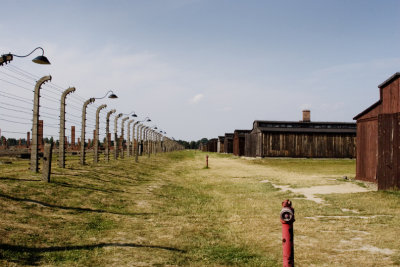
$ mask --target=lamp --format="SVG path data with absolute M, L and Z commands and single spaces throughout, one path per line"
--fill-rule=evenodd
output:
M 108 98 L 113 99 L 119 98 L 118 97 L 118 96 L 114 94 L 112 90 L 110 90 L 105 94 L 106 95 L 100 98 L 94 98 L 97 99 L 103 99 L 110 93 L 111 93 L 108 97 Z
M 133 117 L 137 117 L 136 113 L 134 112 L 136 111 L 133 111 L 131 112 L 123 115 L 129 115 L 127 116 L 131 115 Z
M 34 63 L 41 64 L 47 64 L 45 65 L 51 64 L 47 58 L 47 57 L 44 56 L 44 52 L 43 48 L 39 47 L 38 47 L 29 53 L 29 54 L 22 56 L 9 53 L 7 54 L 3 54 L 0 58 L 0 66 L 4 65 L 2 64 L 6 64 L 14 59 L 12 58 L 15 57 L 27 57 L 33 53 L 35 51 L 39 49 L 42 50 L 42 55 L 38 56 L 32 60 Z
M 151 119 L 149 117 L 145 117 L 147 118 L 144 118 L 144 120 L 138 122 L 151 122 Z

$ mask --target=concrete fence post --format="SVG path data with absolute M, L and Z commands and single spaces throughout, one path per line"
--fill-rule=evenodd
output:
M 149 143 L 150 141 L 149 148 L 149 155 L 152 154 L 153 154 L 153 130 L 151 129 L 149 129 Z
M 147 153 L 148 155 L 149 149 L 149 144 L 148 133 L 149 129 L 148 127 L 144 127 L 144 151 L 143 151 L 145 155 Z M 148 157 L 150 156 L 149 154 Z
M 117 110 L 113 109 L 107 113 L 106 120 L 106 128 L 105 151 L 105 158 L 107 162 L 109 162 L 110 146 L 110 141 L 109 126 L 110 118 L 111 114 L 115 113 L 116 111 Z
M 119 147 L 118 149 L 118 139 L 117 126 L 117 122 L 119 118 L 123 116 L 123 113 L 120 113 L 115 117 L 114 122 L 114 158 L 115 160 L 118 159 L 118 153 L 119 155 L 118 151 Z
M 131 139 L 130 135 L 131 129 L 130 131 L 130 126 L 134 121 L 133 119 L 128 121 L 127 130 L 127 156 L 130 157 L 132 155 L 131 150 Z
M 138 154 L 139 138 L 139 121 L 138 121 L 134 123 L 133 128 L 133 134 L 132 132 L 133 140 L 134 144 L 132 145 L 134 146 L 133 151 L 135 158 L 135 162 L 138 162 Z M 135 132 L 135 127 L 136 127 L 136 131 Z M 136 133 L 136 137 L 135 139 L 135 135 Z M 136 126 L 137 125 L 137 128 Z
M 154 133 L 154 154 L 156 155 L 158 151 L 158 136 L 159 134 L 155 132 Z
M 30 134 L 32 133 L 28 132 L 27 133 L 27 148 L 31 147 L 30 146 L 30 142 L 31 144 L 30 139 Z
M 75 126 L 71 126 L 71 141 L 70 146 L 72 150 L 73 150 L 77 149 L 74 147 L 76 146 L 75 139 Z
M 149 127 L 147 131 L 148 135 L 148 143 L 147 145 L 148 149 L 147 153 L 148 151 L 148 156 L 150 157 L 152 146 L 152 141 L 151 137 L 152 138 L 151 134 L 151 130 Z
M 143 129 L 144 125 L 140 124 L 138 128 L 139 128 L 139 132 L 138 147 L 138 151 L 137 155 L 141 155 L 140 156 L 142 155 L 143 148 L 142 150 L 143 144 Z
M 155 148 L 154 143 L 154 131 L 152 130 L 150 130 L 150 153 L 153 154 L 154 154 L 154 146 Z
M 158 133 L 156 133 L 156 145 L 155 152 L 156 154 L 160 152 L 159 145 L 160 147 L 160 140 L 159 142 L 160 138 L 160 134 Z
M 42 180 L 46 182 L 50 182 L 51 170 L 52 153 L 53 147 L 53 142 L 52 142 L 49 144 L 46 143 L 44 146 L 43 165 L 42 176 Z
M 129 119 L 129 117 L 126 117 L 122 119 L 121 128 L 120 146 L 121 148 L 121 158 L 124 158 L 124 133 L 125 125 L 125 121 Z
M 94 138 L 94 163 L 98 163 L 99 158 L 99 154 L 98 150 L 99 146 L 99 123 L 100 111 L 108 106 L 106 104 L 102 104 L 104 105 L 99 106 L 96 111 L 96 126 Z
M 135 128 L 136 122 L 135 122 L 132 127 L 132 144 L 131 151 L 132 149 L 131 154 L 133 157 L 135 154 Z
M 141 139 L 142 139 L 141 143 L 142 143 L 141 155 L 145 154 L 146 152 L 146 126 L 143 125 L 141 129 L 142 135 Z
M 59 141 L 59 167 L 61 168 L 65 168 L 65 151 L 66 147 L 65 142 L 65 103 L 67 95 L 75 91 L 76 90 L 74 87 L 70 87 L 63 92 L 61 96 L 60 115 L 60 120 Z
M 39 110 L 40 104 L 39 106 L 40 98 L 40 91 L 41 87 L 45 82 L 50 81 L 51 81 L 52 77 L 50 76 L 44 76 L 36 83 L 34 91 L 33 117 L 32 124 L 32 133 L 31 154 L 31 163 L 30 167 L 31 171 L 36 172 L 38 172 L 39 167 L 38 156 L 38 145 L 39 141 L 38 139 L 39 117 Z
M 88 105 L 94 102 L 95 102 L 95 98 L 90 98 L 84 102 L 82 110 L 82 114 L 81 133 L 81 144 L 80 151 L 81 149 L 80 159 L 80 163 L 81 165 L 85 165 L 85 135 L 86 117 L 86 110 Z
M 158 153 L 162 152 L 161 149 L 161 136 L 162 136 L 161 134 L 157 134 L 157 148 L 156 153 Z

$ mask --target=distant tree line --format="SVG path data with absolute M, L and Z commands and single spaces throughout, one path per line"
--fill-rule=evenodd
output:
M 198 149 L 200 145 L 200 143 L 206 144 L 209 140 L 206 138 L 202 138 L 202 139 L 195 141 L 190 141 L 190 142 L 183 140 L 178 140 L 177 142 L 185 147 L 185 149 Z M 0 141 L 0 146 L 3 142 L 3 139 L 6 139 L 7 145 L 10 146 L 14 146 L 18 145 L 19 139 L 11 138 L 7 138 L 7 139 L 3 136 L 1 136 Z M 53 136 L 49 138 L 47 137 L 46 137 L 42 139 L 44 143 L 50 143 L 55 142 L 56 147 L 57 146 L 59 145 L 59 140 L 54 140 Z M 26 145 L 27 143 L 26 139 L 22 137 L 21 141 L 21 145 Z M 113 146 L 113 141 L 111 141 L 111 145 Z M 105 137 L 103 141 L 105 144 Z
M 2 136 L 1 135 L 0 145 L 3 144 L 3 140 L 6 140 L 7 146 L 14 146 L 18 145 L 19 141 L 19 139 L 11 138 L 6 139 L 6 137 Z M 21 141 L 21 145 L 26 145 L 27 143 L 26 139 L 24 138 L 22 138 Z
M 175 141 L 177 142 L 182 145 L 183 145 L 185 149 L 198 149 L 201 143 L 204 144 L 205 144 L 209 141 L 208 140 L 207 138 L 202 138 L 202 139 L 195 141 L 190 141 L 190 142 L 183 140 L 179 140 Z

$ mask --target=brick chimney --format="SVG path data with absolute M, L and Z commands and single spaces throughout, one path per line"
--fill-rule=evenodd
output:
M 303 115 L 303 119 L 302 122 L 308 122 L 312 121 L 310 119 L 310 110 L 304 110 L 302 111 Z

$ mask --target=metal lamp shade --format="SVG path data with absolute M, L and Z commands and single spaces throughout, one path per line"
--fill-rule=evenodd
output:
M 51 64 L 47 58 L 48 57 L 46 57 L 42 55 L 43 56 L 39 56 L 35 58 L 32 60 L 34 63 L 41 64 Z

